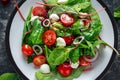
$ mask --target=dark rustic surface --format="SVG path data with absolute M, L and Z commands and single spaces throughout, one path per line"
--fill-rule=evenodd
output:
M 1 0 L 0 3 L 0 74 L 7 72 L 15 72 L 8 58 L 5 44 L 5 35 L 6 27 L 8 20 L 9 16 L 10 17 L 12 10 L 13 12 L 14 7 L 13 0 L 10 0 L 10 3 L 6 5 L 2 5 Z M 117 56 L 114 61 L 111 67 L 107 72 L 106 75 L 100 80 L 120 80 L 120 57 L 118 56 Z M 113 10 L 119 5 L 120 5 L 120 1 L 118 0 L 102 0 L 108 7 L 113 14 Z M 120 53 L 120 20 L 118 19 L 116 19 L 118 30 L 118 32 L 119 36 L 118 34 L 119 39 L 118 42 L 119 40 L 118 45 L 118 49 Z M 21 0 L 17 0 L 17 2 L 23 1 Z

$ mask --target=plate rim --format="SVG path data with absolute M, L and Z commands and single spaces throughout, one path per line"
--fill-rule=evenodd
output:
M 12 54 L 10 48 L 9 35 L 10 37 L 9 33 L 10 35 L 10 30 L 12 22 L 17 11 L 17 10 L 18 9 L 14 8 L 8 20 L 7 27 L 6 28 L 5 39 L 5 43 L 8 57 L 11 63 L 14 70 L 20 75 L 23 80 L 29 80 L 21 71 L 17 66 L 12 56 Z M 102 5 L 100 6 L 105 7 L 105 9 L 109 17 L 112 24 L 113 27 L 114 25 L 113 29 L 114 33 L 114 46 L 117 50 L 118 46 L 118 33 L 117 26 L 115 20 L 112 15 L 110 11 L 107 6 L 103 3 L 104 2 L 100 0 L 96 0 Z M 109 69 L 111 66 L 116 56 L 116 54 L 113 50 L 112 55 L 109 62 L 108 63 L 108 64 L 101 74 L 94 80 L 100 80 L 105 74 Z M 28 0 L 21 0 L 18 4 L 19 7 L 26 1 Z

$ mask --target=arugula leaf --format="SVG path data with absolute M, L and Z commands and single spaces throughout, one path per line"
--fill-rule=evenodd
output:
M 19 76 L 15 73 L 5 73 L 0 76 L 0 80 L 19 80 Z
M 120 18 L 120 6 L 119 6 L 115 9 L 114 14 L 115 19 L 116 18 Z
M 29 21 L 31 18 L 33 6 L 31 7 L 26 20 Z
M 54 80 L 56 76 L 52 73 L 46 74 L 44 74 L 39 71 L 38 70 L 35 74 L 37 80 Z

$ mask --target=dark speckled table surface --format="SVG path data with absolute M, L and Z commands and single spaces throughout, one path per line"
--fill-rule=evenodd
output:
M 0 74 L 7 72 L 15 72 L 14 69 L 11 64 L 8 58 L 5 44 L 5 38 L 6 26 L 8 22 L 8 18 L 9 18 L 14 8 L 13 1 L 14 0 L 10 0 L 10 3 L 6 5 L 3 5 L 0 0 Z M 107 72 L 103 78 L 100 80 L 120 80 L 120 56 L 116 56 L 116 57 L 112 65 L 111 66 L 111 67 Z M 120 0 L 102 0 L 107 6 L 110 10 L 112 13 L 112 15 L 114 10 L 119 4 L 120 6 Z M 120 19 L 115 19 L 117 23 L 118 31 L 118 40 L 119 38 L 118 43 L 118 50 L 120 53 Z M 18 3 L 23 0 L 17 0 Z

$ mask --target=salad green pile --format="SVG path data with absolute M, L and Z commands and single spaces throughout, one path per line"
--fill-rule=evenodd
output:
M 31 7 L 28 15 L 24 24 L 22 47 L 23 55 L 24 53 L 27 57 L 28 64 L 33 62 L 35 66 L 39 66 L 40 68 L 43 64 L 47 64 L 50 69 L 50 71 L 48 68 L 48 72 L 40 71 L 36 72 L 35 75 L 37 79 L 38 80 L 53 80 L 57 78 L 61 79 L 62 80 L 71 80 L 71 79 L 79 77 L 82 72 L 86 69 L 86 67 L 91 65 L 95 60 L 91 61 L 94 57 L 98 56 L 98 52 L 99 48 L 98 45 L 103 44 L 108 45 L 108 44 L 100 39 L 99 35 L 102 29 L 102 25 L 99 17 L 97 13 L 92 15 L 92 13 L 96 12 L 96 10 L 92 7 L 91 2 L 91 0 L 64 0 L 61 2 L 62 0 L 48 0 L 48 2 L 43 4 L 43 6 L 40 12 L 36 10 L 36 12 L 34 7 Z M 67 65 L 69 73 L 64 72 L 64 71 L 68 71 L 62 67 L 65 65 Z M 50 16 L 54 14 L 57 16 L 57 19 Z M 34 59 L 37 56 L 42 56 L 42 60 L 39 60 L 41 57 Z M 26 46 L 25 48 L 26 43 L 29 49 L 25 50 Z M 63 70 L 63 72 L 60 71 Z

